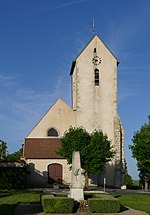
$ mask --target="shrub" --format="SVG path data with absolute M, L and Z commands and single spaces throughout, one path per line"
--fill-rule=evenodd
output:
M 88 203 L 90 212 L 95 213 L 93 212 L 98 213 L 116 213 L 120 211 L 120 202 L 112 196 L 108 195 L 98 195 L 98 198 L 94 198 L 88 199 Z
M 22 189 L 26 188 L 26 175 L 27 173 L 26 168 L 20 167 L 0 167 L 0 189 Z
M 72 213 L 73 209 L 74 201 L 72 198 L 64 197 L 54 197 L 47 195 L 43 195 L 42 197 L 42 201 L 43 211 L 46 213 Z
M 104 193 L 93 193 L 93 198 L 99 198 L 108 199 L 112 199 L 113 198 L 114 200 L 114 197 L 108 194 Z

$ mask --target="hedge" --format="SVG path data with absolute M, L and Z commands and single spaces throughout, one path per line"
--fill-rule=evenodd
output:
M 44 213 L 72 213 L 74 204 L 74 199 L 66 197 L 54 197 L 47 195 L 43 195 L 42 198 L 42 204 Z
M 0 189 L 25 189 L 26 187 L 26 177 L 27 173 L 26 168 L 20 167 L 0 167 Z
M 106 195 L 98 195 L 98 197 L 96 198 L 89 198 L 88 200 L 88 204 L 90 212 L 95 213 L 116 213 L 120 211 L 120 204 L 119 200 L 113 197 L 114 196 Z
M 93 193 L 93 194 L 92 198 L 96 198 L 107 199 L 114 199 L 114 197 L 106 193 Z

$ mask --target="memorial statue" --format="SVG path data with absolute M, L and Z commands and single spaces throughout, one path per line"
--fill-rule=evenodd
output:
M 82 173 L 81 169 L 80 158 L 80 152 L 78 151 L 74 151 L 72 157 L 72 167 L 71 180 L 69 196 L 70 198 L 74 198 L 75 202 L 76 201 L 84 200 L 83 187 L 82 181 L 82 177 L 81 173 Z

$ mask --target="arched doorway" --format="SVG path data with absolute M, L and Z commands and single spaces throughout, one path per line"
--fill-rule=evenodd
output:
M 62 182 L 62 165 L 57 163 L 53 163 L 53 164 L 48 165 L 48 183 L 51 184 L 55 183 L 56 182 Z

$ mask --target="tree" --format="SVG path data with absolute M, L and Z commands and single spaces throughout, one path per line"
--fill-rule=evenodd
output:
M 10 153 L 10 154 L 6 151 L 7 147 L 7 143 L 1 140 L 0 141 L 0 159 L 2 160 L 6 159 L 7 160 L 15 161 L 13 160 L 19 160 L 23 153 L 23 148 L 22 148 L 17 151 L 13 153 Z
M 104 135 L 102 131 L 96 131 L 96 130 L 90 134 L 83 128 L 82 127 L 76 128 L 70 127 L 68 131 L 66 131 L 64 135 L 61 139 L 62 147 L 59 152 L 59 154 L 66 158 L 67 158 L 68 163 L 71 164 L 72 160 L 72 155 L 73 151 L 80 151 L 81 167 L 84 169 L 85 173 L 85 187 L 89 186 L 88 185 L 88 177 L 90 173 L 93 174 L 100 174 L 103 170 L 104 165 L 114 156 L 114 151 L 112 150 L 111 143 L 108 139 L 107 135 Z
M 15 152 L 10 154 L 8 153 L 6 157 L 7 160 L 16 161 L 14 160 L 19 160 L 23 153 L 23 148 L 19 149 L 19 150 Z
M 132 177 L 128 174 L 127 163 L 125 159 L 124 161 L 124 165 L 125 179 L 125 183 L 127 187 L 127 188 L 131 188 L 133 185 L 133 181 Z
M 0 159 L 3 160 L 6 158 L 6 155 L 7 143 L 1 140 L 0 141 Z
M 63 137 L 61 139 L 61 146 L 62 146 L 59 152 L 58 153 L 64 157 L 67 158 L 68 164 L 71 164 L 72 162 L 72 155 L 73 151 L 80 151 L 81 167 L 85 166 L 85 160 L 87 152 L 87 146 L 89 145 L 90 141 L 90 136 L 86 131 L 85 129 L 81 127 L 77 128 L 70 127 L 68 131 L 65 132 Z
M 143 179 L 144 179 L 145 185 L 145 191 L 149 190 L 148 189 L 148 183 L 150 180 L 150 116 L 148 116 L 149 121 L 148 121 L 147 125 L 145 122 L 144 126 L 143 124 L 139 131 L 135 132 L 132 139 L 133 145 L 130 145 L 129 148 L 131 149 L 133 158 L 135 158 L 137 161 L 138 170 L 140 171 L 140 174 Z

